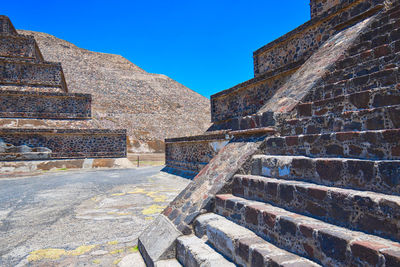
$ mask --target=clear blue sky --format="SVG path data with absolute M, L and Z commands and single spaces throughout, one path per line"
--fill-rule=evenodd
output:
M 16 28 L 44 32 L 73 43 L 79 47 L 95 51 L 122 55 L 148 72 L 164 74 L 207 97 L 217 92 L 231 87 L 253 77 L 253 67 L 252 52 L 310 19 L 309 0 L 163 0 L 116 0 L 112 1 L 96 0 L 13 0 L 11 1 L 2 1 L 0 12 L 10 17 Z

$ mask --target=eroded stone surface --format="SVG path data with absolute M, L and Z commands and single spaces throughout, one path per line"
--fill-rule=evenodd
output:
M 211 267 L 213 266 L 230 267 L 237 266 L 227 260 L 221 255 L 215 251 L 203 241 L 195 236 L 182 236 L 177 239 L 177 259 L 185 266 L 202 266 L 206 267 L 207 266 Z
M 138 253 L 137 239 L 140 234 L 187 184 L 188 180 L 164 173 L 159 173 L 160 167 L 153 167 L 133 170 L 72 171 L 57 173 L 50 173 L 33 177 L 0 179 L 0 266 L 85 266 L 89 265 L 112 266 L 117 264 L 126 255 Z
M 400 251 L 398 244 L 399 243 L 360 232 L 353 231 L 320 221 L 313 218 L 304 216 L 264 203 L 248 200 L 230 195 L 218 195 L 216 203 L 216 212 L 245 227 L 252 230 L 259 235 L 269 241 L 293 253 L 307 257 L 314 261 L 321 263 L 322 265 L 347 266 L 358 263 L 367 265 L 374 260 L 376 265 L 381 264 L 385 261 L 384 257 L 383 250 L 389 248 L 395 251 Z M 372 259 L 362 252 L 367 248 L 371 250 L 376 256 Z M 347 249 L 351 247 L 351 252 Z

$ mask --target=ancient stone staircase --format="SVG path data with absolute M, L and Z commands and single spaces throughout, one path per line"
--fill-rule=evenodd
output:
M 139 238 L 139 249 L 150 267 L 158 260 L 174 255 L 185 266 L 400 266 L 400 86 L 400 4 L 396 1 L 371 1 L 367 0 L 327 1 L 311 0 L 312 20 L 254 53 L 255 78 L 237 86 L 214 95 L 211 99 L 214 124 L 207 135 L 170 140 L 167 162 L 176 163 L 180 166 L 205 165 L 208 136 L 218 132 L 230 137 L 225 147 L 220 150 L 198 174 L 193 181 L 164 211 L 157 223 Z M 171 237 L 165 244 L 155 245 L 149 237 L 161 232 L 163 227 L 169 231 Z M 250 130 L 274 127 L 255 138 Z M 292 53 L 296 45 L 305 49 L 296 55 Z M 247 135 L 239 138 L 232 133 L 238 131 Z M 204 141 L 200 146 L 193 139 Z
M 178 260 L 185 266 L 229 266 L 233 263 L 242 266 L 400 266 L 400 141 L 399 52 L 396 48 L 399 38 L 400 6 L 396 5 L 378 17 L 349 50 L 350 56 L 337 61 L 329 74 L 304 98 L 304 102 L 298 105 L 292 114 L 298 117 L 281 121 L 276 125 L 279 136 L 267 137 L 251 160 L 251 167 L 234 175 L 229 189 L 217 194 L 211 212 L 198 216 L 192 224 L 195 236 L 179 238 L 176 252 Z M 184 242 L 185 238 L 195 240 L 196 236 L 204 242 L 197 248 L 209 245 L 205 250 L 211 250 L 210 255 L 219 253 L 225 257 L 218 262 L 202 257 L 202 253 Z

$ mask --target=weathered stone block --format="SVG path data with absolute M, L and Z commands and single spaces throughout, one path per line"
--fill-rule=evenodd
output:
M 0 128 L 0 140 L 11 145 L 16 146 L 26 145 L 31 148 L 45 148 L 51 151 L 45 159 L 83 158 L 114 157 L 126 157 L 126 130 L 111 130 L 89 129 L 24 129 Z M 9 153 L 0 153 L 0 160 L 11 160 Z M 24 160 L 24 157 L 19 158 L 17 152 L 12 160 Z
M 11 61 L 0 59 L 0 71 L 2 74 L 0 77 L 0 84 L 7 85 L 20 85 L 57 87 L 62 88 L 63 91 L 67 91 L 65 80 L 60 63 L 55 63 L 47 62 L 39 63 Z
M 155 262 L 162 260 L 170 259 L 175 257 L 175 253 L 176 238 L 182 235 L 182 233 L 176 229 L 176 228 L 164 215 L 159 215 L 151 225 L 139 236 L 138 245 L 140 251 L 145 261 L 147 266 L 154 266 Z
M 3 91 L 0 91 L 0 116 L 4 118 L 29 118 L 52 119 L 89 119 L 91 116 L 91 96 L 87 94 L 71 94 L 59 93 L 37 92 L 4 91 Z

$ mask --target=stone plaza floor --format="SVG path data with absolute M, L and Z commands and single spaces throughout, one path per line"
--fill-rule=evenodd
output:
M 191 181 L 160 171 L 163 167 L 146 167 L 134 169 L 88 170 L 52 172 L 30 177 L 4 177 L 0 179 L 0 266 L 116 266 L 124 256 L 137 252 L 137 237 L 167 205 Z

